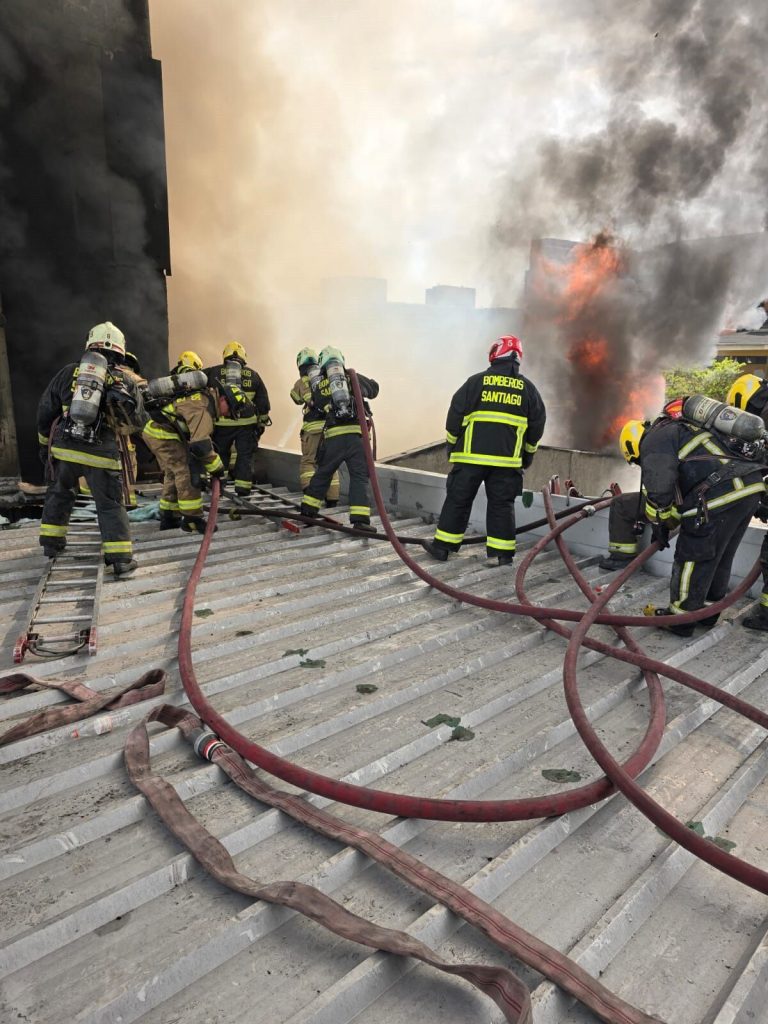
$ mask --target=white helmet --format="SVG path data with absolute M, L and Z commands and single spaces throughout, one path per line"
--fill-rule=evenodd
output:
M 96 349 L 115 352 L 123 357 L 126 351 L 124 334 L 111 322 L 107 321 L 94 326 L 89 332 L 85 350 Z

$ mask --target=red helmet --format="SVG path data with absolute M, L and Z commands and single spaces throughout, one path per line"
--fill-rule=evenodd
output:
M 681 419 L 683 414 L 683 405 L 685 401 L 685 397 L 681 397 L 670 400 L 663 406 L 663 414 L 672 419 Z
M 502 336 L 495 341 L 492 345 L 489 352 L 489 363 L 512 355 L 516 355 L 518 359 L 522 358 L 522 345 L 519 339 L 514 336 Z

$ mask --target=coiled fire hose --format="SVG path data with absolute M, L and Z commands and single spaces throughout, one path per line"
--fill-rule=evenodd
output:
M 652 759 L 663 724 L 663 699 L 654 676 L 663 675 L 708 695 L 768 729 L 768 717 L 758 709 L 697 678 L 643 655 L 638 649 L 620 649 L 585 637 L 589 627 L 597 621 L 619 627 L 627 625 L 649 626 L 694 621 L 729 606 L 750 587 L 761 571 L 758 563 L 744 582 L 723 600 L 694 613 L 654 618 L 600 614 L 602 609 L 626 579 L 657 549 L 653 545 L 634 561 L 595 601 L 586 614 L 570 610 L 494 601 L 463 593 L 441 582 L 408 556 L 391 527 L 378 485 L 364 423 L 361 423 L 372 488 L 383 527 L 400 558 L 421 578 L 450 597 L 493 610 L 530 616 L 555 627 L 558 619 L 578 623 L 570 636 L 564 668 L 567 701 L 578 730 L 608 778 L 569 793 L 523 801 L 447 801 L 374 791 L 333 780 L 288 762 L 242 736 L 214 711 L 201 692 L 193 670 L 190 640 L 195 590 L 213 533 L 219 496 L 217 481 L 213 485 L 210 520 L 185 595 L 179 639 L 179 668 L 186 693 L 203 719 L 230 747 L 261 768 L 293 784 L 337 801 L 397 815 L 448 820 L 506 820 L 517 817 L 551 816 L 582 805 L 572 797 L 598 786 L 599 800 L 618 787 L 648 816 L 680 843 L 721 870 L 763 892 L 768 892 L 768 875 L 698 837 L 652 801 L 632 779 Z M 651 693 L 651 716 L 644 740 L 622 768 L 600 743 L 586 719 L 576 686 L 576 657 L 582 644 L 643 668 Z M 532 953 L 530 940 L 540 947 L 544 945 L 527 935 L 528 942 L 514 948 L 514 954 L 589 1005 L 600 1018 L 613 1024 L 653 1020 L 604 990 L 595 1000 L 594 991 L 600 984 L 587 975 L 583 982 L 587 990 L 580 992 L 574 982 L 575 965 L 554 950 L 547 949 L 543 962 Z M 582 516 L 583 512 L 570 516 L 536 544 L 518 571 L 518 597 L 525 601 L 521 580 L 538 552 Z M 355 373 L 350 372 L 358 407 L 363 406 Z

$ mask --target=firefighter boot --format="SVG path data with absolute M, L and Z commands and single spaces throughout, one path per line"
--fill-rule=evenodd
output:
M 138 568 L 138 562 L 134 559 L 122 560 L 112 563 L 113 571 L 115 580 L 126 579 L 132 576 Z
M 448 549 L 441 545 L 440 543 L 433 540 L 424 542 L 424 548 L 431 557 L 438 561 L 443 562 L 447 561 L 449 552 Z
M 181 528 L 182 518 L 178 513 L 172 511 L 164 510 L 160 512 L 160 524 L 159 529 L 162 531 Z
M 183 516 L 180 528 L 183 532 L 203 534 L 206 528 L 207 522 L 205 518 L 201 516 L 190 516 L 192 517 Z M 219 528 L 215 525 L 214 532 Z
M 660 627 L 680 637 L 689 638 L 693 636 L 695 627 L 695 623 L 688 623 L 677 625 L 664 625 Z M 654 609 L 654 615 L 659 616 L 666 616 L 680 614 L 667 607 Z
M 374 534 L 377 532 L 376 527 L 369 522 L 351 521 L 351 525 L 357 530 L 365 533 Z
M 768 608 L 761 603 L 757 605 L 753 612 L 744 619 L 742 624 L 746 628 L 754 630 L 768 632 Z
M 610 552 L 608 555 L 601 558 L 598 563 L 599 568 L 608 571 L 617 571 L 625 568 L 636 556 L 623 554 L 616 552 Z
M 325 502 L 325 508 L 333 508 L 337 507 L 339 503 L 338 500 L 327 499 Z

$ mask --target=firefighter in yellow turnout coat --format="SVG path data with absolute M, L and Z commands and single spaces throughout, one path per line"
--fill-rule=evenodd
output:
M 162 385 L 169 377 L 150 383 L 147 393 L 148 407 L 151 417 L 141 436 L 157 459 L 164 476 L 160 505 L 160 530 L 166 530 L 180 527 L 185 532 L 204 532 L 206 522 L 203 513 L 203 502 L 198 473 L 190 466 L 190 456 L 212 476 L 223 476 L 226 469 L 212 445 L 214 396 L 208 388 L 200 357 L 190 351 L 183 353 L 169 380 L 176 382 L 175 390 L 161 406 L 152 408 L 153 385 Z
M 301 456 L 299 469 L 301 490 L 306 489 L 315 471 L 325 423 L 325 413 L 321 408 L 322 401 L 313 402 L 312 379 L 318 380 L 323 375 L 319 367 L 317 355 L 313 349 L 305 348 L 297 354 L 297 365 L 300 376 L 291 390 L 290 395 L 293 402 L 303 406 L 303 422 L 300 434 Z M 325 503 L 326 507 L 335 507 L 338 503 L 340 489 L 338 472 L 334 472 L 327 490 Z

